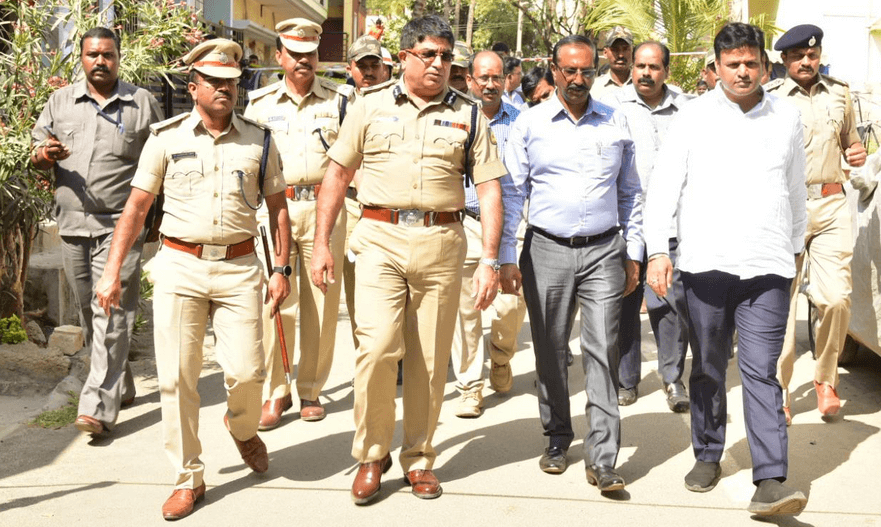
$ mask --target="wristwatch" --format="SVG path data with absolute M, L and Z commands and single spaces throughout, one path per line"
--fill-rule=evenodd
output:
M 293 270 L 289 264 L 284 266 L 276 266 L 272 268 L 273 273 L 277 273 L 281 274 L 285 277 L 291 277 Z
M 500 263 L 498 259 L 482 258 L 479 260 L 479 264 L 489 265 L 495 272 L 499 271 L 501 267 Z

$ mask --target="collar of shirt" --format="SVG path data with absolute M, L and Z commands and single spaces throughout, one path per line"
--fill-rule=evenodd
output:
M 203 123 L 203 119 L 195 107 L 184 121 L 181 126 L 195 131 L 200 125 L 205 133 L 209 133 Z M 242 123 L 234 111 L 231 115 L 231 119 L 229 125 L 214 139 L 216 140 L 230 133 L 233 129 L 237 131 L 241 129 Z
M 617 87 L 621 87 L 631 85 L 633 84 L 632 80 L 632 76 L 628 76 L 624 83 L 620 85 L 618 84 L 612 79 L 611 72 L 607 72 L 596 79 L 601 83 L 601 86 L 606 87 L 610 86 Z
M 519 112 L 511 105 L 503 101 L 502 101 L 499 109 L 493 117 L 488 120 L 490 125 L 507 120 L 513 120 Z
M 453 108 L 458 96 L 459 95 L 447 86 L 428 102 L 423 110 L 428 108 L 434 105 L 443 103 Z M 392 89 L 392 95 L 397 103 L 403 100 L 411 100 L 407 87 L 402 76 Z
M 279 101 L 285 96 L 296 104 L 300 104 L 311 95 L 324 99 L 328 99 L 330 95 L 327 89 L 319 83 L 319 78 L 315 76 L 308 92 L 303 97 L 299 97 L 290 90 L 285 77 L 280 83 L 282 88 L 277 93 L 277 97 Z
M 130 102 L 133 101 L 134 93 L 137 88 L 120 80 L 118 80 L 112 94 L 101 103 L 98 103 L 102 109 L 117 99 Z M 74 100 L 78 101 L 84 98 L 96 100 L 89 90 L 87 81 L 84 79 L 75 86 Z
M 811 95 L 812 93 L 816 93 L 822 90 L 828 92 L 830 91 L 828 82 L 826 80 L 823 76 L 819 74 L 819 81 L 812 86 L 810 91 L 803 88 L 797 83 L 787 74 L 782 87 L 782 93 L 786 95 L 790 95 L 794 92 L 797 91 L 805 95 Z
M 746 112 L 743 112 L 739 105 L 728 98 L 724 89 L 720 87 L 718 90 L 712 90 L 712 94 L 716 99 L 717 104 L 724 107 L 730 108 L 730 110 L 745 116 L 752 117 L 763 114 L 768 104 L 768 93 L 762 88 L 762 96 L 760 100 L 756 105 Z
M 649 107 L 638 93 L 634 84 L 630 84 L 621 88 L 619 98 L 620 102 L 630 102 L 638 104 L 644 107 L 653 113 L 664 110 L 672 106 L 677 109 L 681 109 L 681 103 L 678 96 L 664 84 L 664 94 L 658 105 L 653 109 Z
M 533 108 L 539 108 L 546 113 L 550 120 L 557 120 L 561 118 L 568 118 L 577 124 L 588 119 L 593 115 L 605 116 L 609 116 L 613 113 L 612 109 L 596 100 L 594 97 L 590 96 L 588 100 L 587 108 L 582 116 L 579 120 L 575 121 L 569 111 L 563 105 L 556 89 L 554 93 L 549 100 L 542 104 L 536 106 Z

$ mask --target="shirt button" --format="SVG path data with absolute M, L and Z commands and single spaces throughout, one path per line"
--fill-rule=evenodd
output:
M 421 137 L 417 134 L 415 137 L 416 140 L 419 140 L 420 138 Z
M 214 169 L 215 172 L 219 171 L 219 167 L 215 166 Z
M 413 187 L 415 189 L 419 188 L 418 187 L 418 184 L 414 184 Z
M 215 198 L 219 196 L 220 195 L 216 192 L 215 191 L 214 196 Z
M 217 225 L 218 223 L 219 222 L 215 219 L 213 222 L 214 225 Z

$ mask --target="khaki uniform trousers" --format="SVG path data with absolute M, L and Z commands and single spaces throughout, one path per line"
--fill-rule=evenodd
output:
M 474 309 L 472 280 L 482 256 L 482 231 L 481 222 L 467 215 L 463 224 L 466 236 L 467 246 L 466 258 L 462 270 L 462 286 L 459 301 L 459 312 L 453 340 L 451 357 L 454 373 L 457 380 L 456 387 L 461 393 L 481 391 L 484 385 L 484 365 L 487 350 L 480 348 L 487 343 L 482 339 L 483 329 L 481 311 Z M 522 296 L 506 294 L 497 294 L 492 304 L 493 309 L 490 328 L 488 353 L 493 363 L 503 365 L 509 363 L 517 349 L 517 337 L 525 317 L 526 306 Z M 523 236 L 525 232 L 525 222 L 521 221 L 518 231 L 518 251 L 522 250 Z
M 403 470 L 431 469 L 436 457 L 432 442 L 442 404 L 461 284 L 461 271 L 466 249 L 465 235 L 461 223 L 430 227 L 394 225 L 363 218 L 356 227 L 351 240 L 351 248 L 357 256 L 356 279 L 356 305 L 358 348 L 355 361 L 354 414 L 356 429 L 351 455 L 360 463 L 378 461 L 390 451 L 395 425 L 395 407 L 397 363 L 403 356 L 403 436 L 400 463 Z
M 336 279 L 334 284 L 329 284 L 326 295 L 312 284 L 310 267 L 314 240 L 317 202 L 305 200 L 298 201 L 287 199 L 291 224 L 292 240 L 290 247 L 290 264 L 295 272 L 291 277 L 291 292 L 280 308 L 292 374 L 296 335 L 298 310 L 300 317 L 299 359 L 296 370 L 296 385 L 299 398 L 310 401 L 317 400 L 329 376 L 333 360 L 341 290 L 341 279 Z M 271 319 L 268 305 L 263 306 L 264 349 L 266 360 L 267 379 L 263 391 L 263 400 L 280 399 L 291 393 L 291 387 L 286 383 L 275 319 Z M 345 243 L 345 231 L 346 215 L 339 214 L 330 239 L 331 252 L 335 262 L 342 260 Z M 268 219 L 264 206 L 259 221 L 268 228 Z M 262 262 L 264 253 L 261 248 L 259 255 Z
M 195 488 L 203 483 L 204 465 L 199 457 L 202 451 L 198 435 L 200 399 L 197 387 L 203 363 L 203 344 L 209 315 L 216 339 L 216 359 L 223 371 L 227 398 L 227 419 L 233 437 L 243 441 L 255 437 L 261 412 L 260 390 L 265 376 L 261 339 L 262 334 L 261 314 L 263 274 L 255 254 L 225 261 L 207 261 L 177 250 L 163 247 L 153 260 L 151 274 L 155 279 L 153 304 L 154 314 L 154 337 L 165 449 L 177 473 L 176 488 Z
M 344 287 L 347 309 L 349 315 L 355 349 L 357 349 L 359 344 L 356 334 L 355 309 L 355 261 L 349 258 L 350 244 L 350 238 L 360 218 L 361 210 L 359 201 L 345 197 L 345 210 L 347 216 L 345 246 L 345 254 L 343 260 L 343 273 Z
M 850 319 L 850 296 L 852 288 L 851 265 L 853 250 L 852 223 L 850 210 L 845 195 L 841 193 L 825 198 L 807 200 L 806 250 L 796 262 L 798 273 L 792 285 L 790 310 L 782 354 L 779 361 L 779 377 L 784 390 L 784 406 L 790 407 L 790 393 L 789 388 L 796 356 L 795 341 L 797 295 L 806 271 L 808 275 L 808 296 L 819 312 L 819 325 L 815 333 L 816 365 L 814 380 L 819 383 L 828 383 L 834 387 L 838 384 L 838 356 L 846 338 Z

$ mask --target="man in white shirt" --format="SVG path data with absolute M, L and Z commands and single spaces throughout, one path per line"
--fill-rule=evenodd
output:
M 714 47 L 720 88 L 686 106 L 669 128 L 664 148 L 659 152 L 649 186 L 646 205 L 646 240 L 649 257 L 647 283 L 663 298 L 671 285 L 673 269 L 668 253 L 669 223 L 678 214 L 679 263 L 689 316 L 690 341 L 693 355 L 690 388 L 692 443 L 697 463 L 685 478 L 686 488 L 696 492 L 710 491 L 721 477 L 720 461 L 724 452 L 727 415 L 725 375 L 733 329 L 739 332 L 739 357 L 747 435 L 753 466 L 753 482 L 758 487 L 747 510 L 758 515 L 799 514 L 808 501 L 803 493 L 783 485 L 788 469 L 788 438 L 782 406 L 782 389 L 776 377 L 776 362 L 781 353 L 788 312 L 789 287 L 795 272 L 795 256 L 803 251 L 806 216 L 805 160 L 802 125 L 797 108 L 761 90 L 763 31 L 745 23 L 727 23 L 715 38 Z

